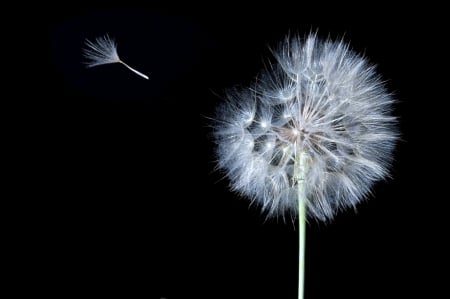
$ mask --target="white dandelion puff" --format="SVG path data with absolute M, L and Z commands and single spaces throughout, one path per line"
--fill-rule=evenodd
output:
M 374 182 L 387 176 L 397 135 L 395 118 L 391 114 L 393 99 L 383 86 L 382 82 L 372 66 L 362 57 L 353 52 L 343 42 L 321 41 L 312 34 L 303 43 L 297 38 L 287 40 L 275 54 L 277 64 L 269 71 L 265 71 L 253 90 L 235 90 L 227 95 L 226 102 L 217 109 L 214 135 L 217 143 L 218 164 L 228 175 L 233 189 L 249 197 L 258 203 L 271 202 L 277 203 L 264 207 L 270 216 L 288 213 L 296 214 L 298 210 L 298 200 L 294 193 L 284 197 L 285 190 L 269 183 L 281 170 L 289 180 L 288 188 L 295 191 L 299 183 L 294 172 L 301 153 L 309 170 L 304 173 L 305 201 L 308 217 L 323 220 L 331 220 L 339 210 L 354 206 L 368 195 Z M 254 171 L 246 168 L 245 159 L 264 159 L 266 166 L 263 171 L 255 171 L 256 176 L 245 185 L 238 181 L 240 174 Z M 267 181 L 261 188 L 255 188 L 254 181 Z M 247 139 L 252 139 L 252 147 L 244 146 Z M 272 144 L 270 154 L 267 150 L 268 144 Z
M 111 38 L 107 35 L 103 36 L 95 39 L 95 43 L 87 39 L 86 39 L 85 43 L 86 47 L 83 51 L 83 56 L 87 59 L 86 64 L 88 68 L 101 65 L 115 63 L 119 63 L 123 65 L 138 75 L 146 79 L 150 79 L 148 76 L 134 69 L 120 59 L 117 50 L 117 43 Z
M 397 135 L 396 118 L 391 115 L 393 99 L 384 87 L 374 68 L 361 56 L 355 53 L 343 42 L 321 41 L 313 34 L 303 41 L 298 38 L 289 38 L 274 52 L 276 63 L 263 72 L 253 90 L 235 90 L 227 95 L 226 101 L 217 110 L 214 131 L 218 164 L 230 180 L 231 188 L 254 201 L 270 216 L 290 214 L 299 216 L 300 231 L 299 299 L 303 296 L 303 273 L 305 222 L 307 217 L 325 221 L 333 219 L 339 210 L 355 206 L 369 195 L 371 188 L 375 182 L 387 176 Z

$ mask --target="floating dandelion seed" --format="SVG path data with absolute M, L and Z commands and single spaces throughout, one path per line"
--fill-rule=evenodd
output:
M 148 76 L 132 68 L 120 59 L 118 55 L 117 49 L 117 45 L 115 41 L 107 35 L 96 38 L 94 43 L 86 39 L 85 43 L 87 47 L 83 50 L 83 54 L 86 59 L 89 59 L 86 63 L 87 67 L 92 67 L 105 64 L 120 63 L 138 75 L 146 79 L 150 79 Z
M 275 53 L 276 63 L 261 76 L 254 89 L 235 90 L 227 94 L 227 101 L 217 109 L 214 134 L 217 146 L 218 167 L 224 170 L 230 180 L 232 189 L 248 197 L 270 215 L 298 214 L 299 224 L 299 298 L 303 298 L 305 223 L 307 217 L 325 221 L 331 220 L 339 210 L 354 206 L 369 194 L 373 183 L 387 176 L 397 135 L 395 118 L 391 114 L 393 100 L 372 66 L 362 57 L 351 51 L 344 42 L 321 41 L 313 34 L 303 41 L 298 38 L 287 39 Z

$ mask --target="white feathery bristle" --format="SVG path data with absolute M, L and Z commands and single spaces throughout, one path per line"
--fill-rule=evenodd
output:
M 232 189 L 248 197 L 260 205 L 270 216 L 288 213 L 296 214 L 298 209 L 297 182 L 294 177 L 295 155 L 300 151 L 309 156 L 309 166 L 305 181 L 306 206 L 308 217 L 323 220 L 331 220 L 340 209 L 354 206 L 369 195 L 374 182 L 386 177 L 392 160 L 392 153 L 397 137 L 396 118 L 391 115 L 393 101 L 373 67 L 361 56 L 355 53 L 343 42 L 321 41 L 313 33 L 303 41 L 299 38 L 288 38 L 275 53 L 276 63 L 261 75 L 253 91 L 235 89 L 227 95 L 226 102 L 218 107 L 214 129 L 214 134 L 217 146 L 218 167 L 222 169 L 230 179 Z
M 86 39 L 85 45 L 86 43 L 87 48 L 85 48 L 83 53 L 85 58 L 87 59 L 86 63 L 87 67 L 92 67 L 105 64 L 116 63 L 120 62 L 117 50 L 117 45 L 115 41 L 107 35 L 103 36 L 95 39 L 95 42 L 90 42 L 92 41 Z

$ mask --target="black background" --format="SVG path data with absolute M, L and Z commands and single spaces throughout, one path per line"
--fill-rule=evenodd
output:
M 395 11 L 389 6 L 363 8 L 343 5 L 337 8 L 318 5 L 276 6 L 247 9 L 234 5 L 191 8 L 192 12 L 180 7 L 148 7 L 132 4 L 119 6 L 57 6 L 47 19 L 47 32 L 49 67 L 47 98 L 40 107 L 44 112 L 41 143 L 34 145 L 46 154 L 38 158 L 43 170 L 35 173 L 44 180 L 38 187 L 45 199 L 34 204 L 41 212 L 30 231 L 34 237 L 36 276 L 46 273 L 47 282 L 38 287 L 62 297 L 70 295 L 118 296 L 131 298 L 297 298 L 298 237 L 295 223 L 266 218 L 245 199 L 229 191 L 227 181 L 215 167 L 209 118 L 226 90 L 234 86 L 249 86 L 271 56 L 269 47 L 275 47 L 288 33 L 302 36 L 316 30 L 320 37 L 343 38 L 358 52 L 363 53 L 374 63 L 398 101 L 395 111 L 403 139 L 397 146 L 391 179 L 375 185 L 373 197 L 358 206 L 358 210 L 340 213 L 331 224 L 311 222 L 307 228 L 305 298 L 369 298 L 402 297 L 435 290 L 434 286 L 425 282 L 434 274 L 433 228 L 439 225 L 429 215 L 438 201 L 441 197 L 429 189 L 422 196 L 422 190 L 434 172 L 425 172 L 423 141 L 426 121 L 432 118 L 423 102 L 433 105 L 434 99 L 430 92 L 423 90 L 425 69 L 429 61 L 419 57 L 432 57 L 434 51 L 426 48 L 420 38 L 429 34 L 420 21 L 428 12 Z M 117 40 L 120 58 L 148 76 L 151 80 L 145 80 L 117 64 L 86 69 L 82 63 L 83 39 L 93 39 L 106 33 Z

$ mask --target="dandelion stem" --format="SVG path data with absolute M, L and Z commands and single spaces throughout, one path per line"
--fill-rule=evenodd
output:
M 137 74 L 138 75 L 148 80 L 149 78 L 148 76 L 134 69 L 128 65 L 124 62 L 120 60 L 121 61 L 118 61 L 130 70 Z
M 300 150 L 296 153 L 295 160 L 295 178 L 297 182 L 298 208 L 299 232 L 299 271 L 298 280 L 299 278 L 298 287 L 298 299 L 304 299 L 304 286 L 305 252 L 305 238 L 306 232 L 305 228 L 306 224 L 306 208 L 305 203 L 306 199 L 305 184 L 305 180 L 306 176 L 309 166 L 309 156 L 304 152 Z

